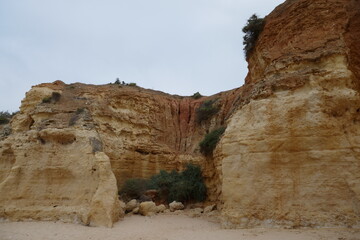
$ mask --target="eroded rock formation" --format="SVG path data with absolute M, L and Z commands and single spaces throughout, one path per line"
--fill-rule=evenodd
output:
M 211 97 L 197 100 L 190 97 L 179 97 L 131 86 L 112 84 L 97 86 L 78 84 L 67 85 L 60 81 L 35 86 L 28 92 L 22 103 L 21 110 L 11 122 L 11 134 L 3 137 L 0 143 L 0 192 L 4 193 L 0 197 L 1 216 L 12 220 L 31 219 L 60 219 L 64 221 L 78 221 L 86 224 L 111 226 L 122 214 L 117 197 L 118 187 L 128 178 L 147 178 L 163 170 L 181 170 L 188 161 L 203 166 L 205 179 L 209 187 L 209 200 L 215 201 L 220 193 L 220 183 L 213 162 L 207 160 L 200 154 L 198 144 L 206 132 L 223 124 L 231 112 L 235 94 L 221 93 Z M 219 110 L 218 114 L 207 121 L 197 123 L 195 110 L 205 99 L 215 99 Z
M 161 170 L 181 169 L 187 161 L 202 165 L 209 192 L 209 201 L 216 202 L 221 211 L 224 227 L 249 227 L 282 225 L 294 227 L 301 226 L 346 226 L 359 227 L 360 217 L 360 101 L 359 94 L 360 62 L 359 31 L 360 5 L 359 0 L 288 0 L 266 17 L 266 24 L 254 50 L 249 58 L 249 71 L 244 87 L 198 99 L 170 95 L 137 87 L 114 84 L 99 86 L 76 84 L 67 85 L 60 81 L 35 86 L 27 93 L 20 110 L 9 126 L 1 127 L 0 145 L 0 217 L 16 220 L 30 219 L 77 221 L 84 224 L 110 226 L 123 215 L 117 195 L 118 187 L 128 178 L 149 177 Z M 199 151 L 198 144 L 206 133 L 222 125 L 228 126 L 213 156 L 205 158 Z M 196 110 L 205 100 L 215 100 L 219 111 L 209 120 L 199 123 L 196 118 Z
M 360 216 L 360 140 L 360 106 L 358 64 L 359 42 L 353 41 L 359 37 L 360 2 L 351 0 L 317 1 L 299 0 L 285 2 L 266 18 L 266 25 L 249 60 L 249 71 L 245 87 L 250 99 L 236 111 L 230 120 L 217 152 L 217 157 L 222 163 L 222 193 L 224 226 L 250 227 L 279 225 L 302 226 L 359 226 Z

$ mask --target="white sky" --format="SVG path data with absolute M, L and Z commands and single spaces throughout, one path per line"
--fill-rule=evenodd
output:
M 126 82 L 133 82 L 142 87 L 180 95 L 190 95 L 198 91 L 205 96 L 242 86 L 247 72 L 247 64 L 244 58 L 242 40 L 243 35 L 241 30 L 249 17 L 254 13 L 264 17 L 285 0 L 126 0 L 0 0 L 0 110 L 16 111 L 28 90 L 34 85 L 45 82 L 52 82 L 59 79 L 67 83 L 79 82 L 93 84 L 104 84 L 115 81 L 117 77 Z

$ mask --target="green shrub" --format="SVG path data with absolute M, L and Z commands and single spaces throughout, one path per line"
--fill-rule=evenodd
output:
M 130 199 L 138 199 L 144 194 L 147 189 L 147 181 L 149 180 L 143 179 L 127 179 L 123 185 L 123 186 L 119 192 L 120 195 Z
M 212 100 L 208 100 L 202 103 L 196 111 L 196 118 L 198 123 L 200 123 L 209 119 L 220 110 L 219 109 L 217 106 L 214 106 L 214 103 L 218 100 L 216 99 Z
M 147 190 L 151 189 L 155 189 L 159 191 L 159 197 L 169 203 L 175 200 L 176 201 L 186 202 L 193 201 L 204 201 L 206 198 L 206 187 L 203 180 L 200 167 L 192 164 L 188 164 L 183 172 L 178 172 L 174 171 L 168 172 L 161 170 L 160 173 L 153 176 L 149 179 L 131 179 L 127 180 L 119 192 L 122 197 L 127 198 L 134 198 L 139 199 Z
M 198 92 L 197 92 L 193 94 L 192 97 L 192 98 L 196 99 L 200 99 L 198 98 L 204 97 Z
M 11 118 L 17 114 L 17 112 L 13 112 L 11 115 L 8 111 L 0 111 L 0 125 L 6 124 L 10 122 Z
M 137 84 L 135 83 L 129 83 L 128 86 L 137 86 Z
M 177 201 L 186 202 L 191 201 L 195 201 L 200 202 L 206 200 L 206 187 L 203 180 L 200 167 L 192 164 L 188 164 L 185 170 L 181 173 L 177 180 L 171 187 L 169 191 L 168 202 Z
M 206 156 L 208 156 L 212 155 L 213 151 L 215 148 L 221 136 L 224 132 L 226 128 L 225 127 L 221 127 L 207 134 L 204 138 L 199 144 L 201 153 L 202 153 Z
M 246 25 L 244 26 L 242 30 L 245 34 L 244 38 L 243 36 L 244 52 L 247 59 L 253 50 L 256 44 L 256 42 L 265 25 L 265 21 L 264 18 L 260 18 L 255 14 L 253 14 L 248 20 Z
M 9 119 L 8 119 L 4 117 L 0 116 L 0 125 L 1 125 L 9 123 Z
M 8 111 L 1 111 L 0 114 L 0 125 L 6 124 L 9 123 L 10 120 L 12 116 Z
M 15 113 L 11 114 L 7 111 L 0 111 L 0 117 L 3 117 L 9 119 L 10 118 L 18 112 L 13 112 Z

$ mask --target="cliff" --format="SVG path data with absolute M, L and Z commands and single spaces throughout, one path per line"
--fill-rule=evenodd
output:
M 77 84 L 67 85 L 60 81 L 35 86 L 27 93 L 20 110 L 11 123 L 11 134 L 4 137 L 0 144 L 0 192 L 5 193 L 0 196 L 1 216 L 12 220 L 33 219 L 60 219 L 64 221 L 77 221 L 86 224 L 111 226 L 122 214 L 117 196 L 118 189 L 128 178 L 147 178 L 163 170 L 181 170 L 188 161 L 201 165 L 208 188 L 208 201 L 216 201 L 220 193 L 220 183 L 213 162 L 207 160 L 199 151 L 198 144 L 207 132 L 222 125 L 232 110 L 231 106 L 237 95 L 235 90 L 196 100 L 190 97 L 174 96 L 133 86 L 111 84 L 100 86 Z M 201 103 L 210 99 L 214 100 L 219 110 L 214 118 L 198 123 L 195 112 Z
M 275 9 L 266 19 L 266 24 L 254 50 L 249 59 L 249 71 L 245 84 L 247 100 L 233 115 L 229 121 L 226 132 L 217 150 L 217 159 L 222 162 L 222 193 L 224 226 L 246 227 L 284 225 L 293 227 L 300 226 L 359 226 L 360 201 L 359 108 L 359 43 L 354 40 L 359 38 L 360 2 L 351 0 L 315 1 L 303 0 L 287 1 Z
M 224 227 L 288 226 L 345 226 L 359 227 L 360 219 L 360 126 L 359 104 L 360 56 L 359 36 L 360 2 L 356 0 L 288 0 L 266 17 L 266 24 L 249 59 L 249 71 L 245 85 L 237 89 L 198 99 L 176 96 L 132 86 L 113 84 L 98 86 L 77 83 L 68 85 L 60 81 L 35 86 L 27 93 L 20 110 L 9 125 L 0 130 L 0 217 L 16 220 L 30 219 L 77 221 L 84 224 L 110 226 L 123 215 L 117 195 L 118 188 L 127 178 L 148 177 L 162 170 L 182 169 L 185 163 L 192 162 L 202 166 L 209 191 L 209 201 L 216 202 L 221 212 Z M 200 153 L 198 145 L 206 133 L 225 124 L 227 128 L 212 157 L 205 157 Z M 196 112 L 203 102 L 213 100 L 219 110 L 211 119 L 201 122 L 197 121 Z

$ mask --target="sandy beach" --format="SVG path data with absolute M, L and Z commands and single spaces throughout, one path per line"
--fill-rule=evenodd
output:
M 93 227 L 89 227 L 78 224 L 74 224 L 58 222 L 4 222 L 0 223 L 0 240 L 55 240 L 73 239 L 80 240 L 158 240 L 217 240 L 221 239 L 232 240 L 277 240 L 281 239 L 292 240 L 360 240 L 360 229 L 238 229 L 234 230 L 222 229 L 218 223 L 201 218 L 193 218 L 182 215 L 159 215 L 151 217 L 134 216 L 126 216 L 122 221 L 116 223 L 113 228 Z

